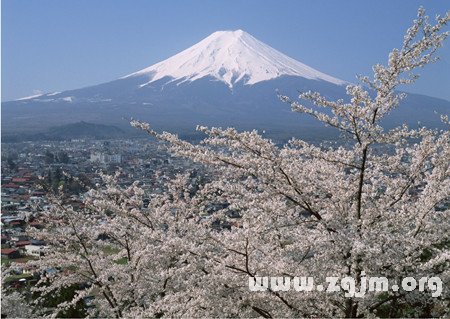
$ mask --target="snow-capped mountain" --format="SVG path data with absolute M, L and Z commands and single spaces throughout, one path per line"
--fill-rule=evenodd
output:
M 345 82 L 316 70 L 287 56 L 258 40 L 249 34 L 241 30 L 234 31 L 221 31 L 215 32 L 203 40 L 189 48 L 163 61 L 124 77 L 148 76 L 148 82 L 141 84 L 141 87 L 166 77 L 170 77 L 174 81 L 194 81 L 209 76 L 225 83 L 231 88 L 240 81 L 247 85 L 251 85 L 263 81 L 274 79 L 284 75 L 289 76 L 297 76 L 313 80 L 321 80 L 341 85 Z
M 215 32 L 191 47 L 165 60 L 113 81 L 79 89 L 37 95 L 2 104 L 2 135 L 42 131 L 55 126 L 83 121 L 93 123 L 118 125 L 129 128 L 128 119 L 133 118 L 149 121 L 154 128 L 182 133 L 192 133 L 196 125 L 232 126 L 242 129 L 261 129 L 276 138 L 286 138 L 293 135 L 307 138 L 323 132 L 323 128 L 315 121 L 291 112 L 289 106 L 280 102 L 277 96 L 277 91 L 295 98 L 299 91 L 316 90 L 331 99 L 345 98 L 346 82 L 314 69 L 281 53 L 241 30 Z M 420 123 L 431 126 L 436 126 L 440 118 L 433 112 L 448 113 L 450 102 L 419 95 L 410 95 L 402 107 L 393 114 L 394 122 Z

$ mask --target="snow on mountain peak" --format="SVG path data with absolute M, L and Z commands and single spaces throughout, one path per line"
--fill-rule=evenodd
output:
M 213 77 L 220 81 L 225 82 L 231 89 L 235 83 L 242 80 L 244 84 L 251 85 L 259 82 L 276 78 L 283 75 L 298 76 L 309 79 L 321 80 L 340 85 L 346 83 L 339 79 L 329 76 L 287 56 L 258 40 L 244 31 L 240 30 L 233 31 L 216 31 L 201 41 L 187 49 L 165 60 L 139 71 L 126 76 L 124 78 L 137 76 L 148 75 L 149 81 L 141 85 L 141 87 L 168 76 L 174 81 L 193 81 L 208 76 Z

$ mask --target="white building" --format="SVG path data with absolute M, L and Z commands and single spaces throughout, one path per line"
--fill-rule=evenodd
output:
M 119 154 L 111 154 L 113 155 L 97 152 L 96 153 L 92 153 L 90 156 L 90 161 L 93 162 L 98 162 L 104 164 L 111 164 L 109 163 L 116 164 L 120 164 L 122 161 L 122 156 Z
M 39 257 L 44 254 L 45 250 L 49 248 L 46 246 L 32 245 L 32 244 L 30 245 L 26 245 L 24 246 L 26 255 Z

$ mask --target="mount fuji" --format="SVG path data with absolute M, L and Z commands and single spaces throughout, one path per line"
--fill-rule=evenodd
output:
M 2 103 L 2 135 L 35 134 L 59 125 L 69 124 L 83 121 L 129 128 L 128 119 L 132 118 L 148 121 L 156 130 L 166 130 L 188 135 L 192 134 L 197 124 L 213 126 L 232 126 L 241 129 L 263 129 L 270 137 L 282 139 L 293 136 L 311 138 L 330 133 L 312 119 L 291 112 L 289 106 L 279 101 L 276 91 L 295 98 L 299 91 L 316 90 L 331 99 L 345 98 L 345 87 L 347 82 L 321 72 L 287 56 L 258 40 L 242 30 L 215 32 L 191 47 L 165 60 L 110 82 L 79 89 L 44 94 Z M 410 93 L 399 109 L 393 112 L 388 126 L 405 122 L 414 126 L 419 120 L 422 125 L 439 126 L 439 116 L 434 113 L 449 114 L 450 101 Z
M 180 83 L 187 81 L 191 82 L 209 76 L 225 83 L 231 88 L 242 80 L 244 84 L 250 85 L 284 76 L 297 76 L 309 79 L 325 81 L 342 86 L 345 82 L 320 72 L 283 54 L 258 40 L 249 34 L 241 30 L 234 31 L 221 31 L 215 32 L 200 42 L 168 59 L 147 68 L 124 77 L 129 78 L 144 75 L 149 76 L 149 81 L 139 86 L 143 87 L 167 76 Z

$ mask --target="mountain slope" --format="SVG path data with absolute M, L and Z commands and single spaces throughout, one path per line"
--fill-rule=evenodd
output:
M 32 134 L 28 134 L 23 132 L 20 134 L 7 134 L 2 136 L 2 142 L 19 142 L 25 140 L 31 141 L 44 140 L 59 140 L 82 139 L 86 138 L 95 139 L 112 139 L 125 138 L 131 136 L 130 132 L 126 132 L 123 130 L 114 126 L 90 123 L 87 123 L 82 121 L 82 122 L 73 123 L 50 128 L 48 131 Z
M 39 132 L 55 126 L 84 121 L 126 127 L 129 119 L 136 118 L 150 122 L 155 129 L 191 134 L 196 125 L 234 126 L 240 129 L 255 129 L 265 130 L 269 136 L 284 139 L 291 136 L 309 138 L 327 132 L 315 121 L 299 114 L 293 114 L 288 105 L 281 103 L 277 97 L 277 91 L 295 98 L 299 91 L 311 90 L 320 92 L 329 99 L 345 98 L 345 82 L 316 70 L 283 54 L 242 31 L 218 31 L 193 46 L 161 62 L 113 81 L 80 89 L 44 94 L 2 104 L 2 133 Z M 449 114 L 450 102 L 419 95 L 410 95 L 394 113 L 391 121 L 386 123 L 390 126 L 404 122 L 414 126 L 419 120 L 423 125 L 438 126 L 439 116 L 433 113 Z

